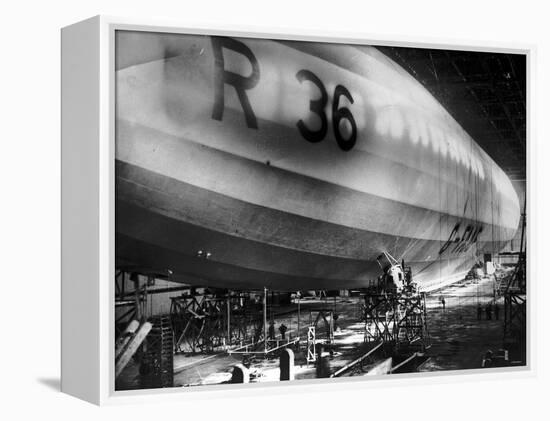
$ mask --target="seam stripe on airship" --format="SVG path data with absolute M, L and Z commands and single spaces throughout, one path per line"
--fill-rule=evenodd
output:
M 187 277 L 193 276 L 208 280 L 208 285 L 218 286 L 226 288 L 245 287 L 254 284 L 270 287 L 271 282 L 276 282 L 277 287 L 290 290 L 301 290 L 303 284 L 314 285 L 320 289 L 338 289 L 339 284 L 354 287 L 367 286 L 368 282 L 376 277 L 380 270 L 375 262 L 361 262 L 363 266 L 355 270 L 355 276 L 349 277 L 342 276 L 343 272 L 352 275 L 354 271 L 345 270 L 337 271 L 340 266 L 332 267 L 331 276 L 327 277 L 323 272 L 320 277 L 308 276 L 296 276 L 289 269 L 288 273 L 281 272 L 281 268 L 285 269 L 284 262 L 279 262 L 278 271 L 260 270 L 253 268 L 248 268 L 238 264 L 223 263 L 213 260 L 205 261 L 196 257 L 156 244 L 129 237 L 122 233 L 117 233 L 116 242 L 118 253 L 117 258 L 126 265 L 136 264 L 143 265 L 162 271 L 168 269 L 179 275 L 183 274 Z M 423 272 L 423 276 L 416 277 L 421 283 L 423 279 L 431 280 L 439 271 L 442 266 L 462 269 L 464 263 L 470 261 L 471 256 L 461 256 L 452 259 L 448 259 L 438 262 L 439 266 L 428 264 L 431 270 Z M 426 262 L 410 261 L 406 263 L 414 267 L 415 272 L 421 272 L 422 268 L 426 267 Z M 175 278 L 180 282 L 190 282 L 190 279 Z
M 396 223 L 394 232 L 383 233 L 345 227 L 322 220 L 317 220 L 248 203 L 194 186 L 177 180 L 117 161 L 117 197 L 121 200 L 129 201 L 141 207 L 147 208 L 183 222 L 197 224 L 222 233 L 228 233 L 235 237 L 248 237 L 257 241 L 297 250 L 305 250 L 324 255 L 355 259 L 364 259 L 367 253 L 375 254 L 386 248 L 382 245 L 372 242 L 365 244 L 363 240 L 373 233 L 392 236 L 391 243 L 403 252 L 413 242 L 420 238 L 405 235 Z M 445 242 L 456 221 L 435 212 L 407 207 L 397 203 L 375 201 L 379 211 L 369 206 L 368 200 L 357 198 L 358 212 L 364 212 L 371 215 L 376 220 L 384 217 L 384 212 L 390 210 L 401 215 L 403 219 L 413 218 L 417 220 L 416 232 L 424 235 L 428 232 L 435 236 L 444 235 L 430 240 L 438 243 L 439 247 Z M 480 244 L 492 240 L 490 227 L 483 226 L 486 234 L 479 237 Z M 427 251 L 425 256 L 434 255 L 438 250 Z M 469 223 L 475 226 L 474 222 L 465 220 L 464 227 Z M 443 225 L 448 230 L 440 230 Z
M 205 262 L 198 258 L 193 246 L 212 252 L 212 257 L 205 264 L 218 263 L 236 267 L 288 276 L 307 276 L 317 278 L 357 280 L 365 281 L 371 278 L 380 269 L 374 260 L 349 260 L 324 256 L 257 243 L 248 239 L 236 239 L 224 234 L 217 233 L 208 229 L 182 223 L 156 214 L 153 218 L 146 219 L 152 227 L 144 230 L 139 238 L 127 235 L 131 232 L 135 235 L 135 229 L 127 223 L 123 225 L 117 235 L 122 235 L 133 241 L 157 248 L 174 252 L 187 257 L 192 261 L 188 265 L 202 266 Z M 471 259 L 471 255 L 465 254 L 459 256 L 432 261 L 406 261 L 418 267 L 417 274 L 421 273 L 435 265 L 448 264 Z M 135 207 L 119 202 L 122 214 L 126 215 L 128 211 L 136 211 Z M 135 214 L 137 218 L 150 215 L 146 210 L 140 209 Z M 142 262 L 146 259 L 152 259 L 148 264 L 154 264 L 154 255 L 139 258 Z M 120 256 L 131 259 L 131 254 L 121 250 Z M 267 259 L 269 265 L 259 264 Z
M 449 180 L 450 186 L 441 188 L 446 179 L 434 177 L 415 168 L 411 168 L 399 163 L 387 162 L 383 158 L 360 152 L 345 158 L 326 156 L 323 151 L 313 149 L 310 155 L 318 154 L 319 165 L 330 164 L 330 172 L 322 167 L 309 169 L 298 157 L 280 157 L 269 166 L 257 160 L 207 146 L 190 140 L 169 135 L 154 129 L 118 121 L 116 159 L 216 192 L 249 202 L 316 219 L 322 219 L 342 225 L 387 233 L 391 229 L 379 224 L 376 228 L 370 214 L 358 212 L 351 213 L 356 207 L 354 200 L 360 201 L 363 194 L 386 199 L 424 210 L 428 209 L 461 219 L 477 220 L 489 224 L 494 223 L 489 202 L 490 197 L 482 196 L 475 207 L 465 215 L 463 209 L 467 198 L 481 192 L 463 191 L 463 186 L 471 186 L 467 183 L 458 184 L 462 179 Z M 438 198 L 434 196 L 434 191 L 453 192 L 443 196 L 445 206 L 438 210 Z M 337 180 L 363 182 L 363 190 L 345 185 Z M 380 184 L 378 175 L 382 171 L 388 174 L 386 184 Z M 266 149 L 265 156 L 278 156 L 270 149 Z M 501 219 L 505 225 L 509 218 L 504 213 Z M 309 203 L 325 204 L 321 207 L 311 207 Z M 416 190 L 413 204 L 410 192 Z M 261 142 L 257 146 L 263 148 L 265 143 Z M 330 191 L 332 196 L 321 194 Z M 324 173 L 328 176 L 317 177 Z M 356 159 L 358 164 L 352 165 Z

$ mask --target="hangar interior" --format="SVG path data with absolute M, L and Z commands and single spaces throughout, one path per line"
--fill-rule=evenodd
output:
M 457 51 L 379 46 L 379 50 L 403 67 L 431 93 L 504 171 L 511 180 L 518 195 L 522 214 L 517 235 L 498 253 L 484 257 L 483 265 L 472 269 L 464 279 L 436 290 L 426 292 L 415 290 L 413 281 L 400 291 L 380 289 L 392 275 L 383 268 L 400 266 L 404 279 L 415 279 L 405 262 L 398 262 L 390 255 L 381 256 L 380 282 L 366 289 L 281 292 L 268 290 L 248 291 L 221 290 L 171 282 L 169 271 L 162 273 L 141 269 L 117 267 L 115 284 L 116 348 L 116 390 L 232 383 L 241 383 L 466 369 L 526 365 L 526 173 L 527 93 L 525 56 L 516 54 Z

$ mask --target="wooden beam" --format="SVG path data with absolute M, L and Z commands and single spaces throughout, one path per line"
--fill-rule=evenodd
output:
M 401 367 L 405 365 L 411 361 L 419 355 L 416 352 L 413 354 L 408 358 L 390 370 L 390 373 L 392 373 Z
M 152 328 L 152 324 L 148 322 L 144 322 L 139 328 L 135 334 L 128 342 L 125 348 L 120 353 L 118 358 L 115 363 L 115 378 L 119 376 L 137 350 Z
M 117 338 L 115 346 L 115 360 L 119 358 L 120 355 L 127 345 L 139 327 L 139 322 L 136 320 L 132 320 L 118 338 Z
M 383 345 L 383 342 L 380 342 L 380 343 L 370 350 L 367 353 L 338 370 L 329 377 L 332 377 L 330 378 L 337 377 L 354 366 L 362 361 L 372 354 L 377 350 Z

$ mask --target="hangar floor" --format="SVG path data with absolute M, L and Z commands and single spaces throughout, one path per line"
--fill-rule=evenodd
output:
M 502 347 L 504 320 L 503 298 L 495 300 L 495 283 L 493 278 L 483 278 L 478 281 L 464 281 L 428 296 L 426 302 L 430 346 L 426 352 L 427 359 L 416 370 L 422 372 L 481 368 L 482 359 L 488 350 L 496 352 Z M 335 324 L 332 354 L 328 361 L 327 373 L 320 375 L 314 364 L 307 364 L 304 340 L 295 357 L 295 379 L 311 379 L 333 373 L 364 354 L 376 344 L 364 342 L 365 325 L 360 319 L 362 297 L 339 297 L 335 298 L 301 300 L 301 324 L 298 332 L 298 311 L 275 318 L 275 325 L 279 326 L 283 323 L 289 327 L 288 336 L 306 338 L 310 311 L 331 306 L 338 318 Z M 176 354 L 174 358 L 174 386 L 188 386 L 230 383 L 233 366 L 242 362 L 242 355 L 220 352 L 207 355 Z M 251 382 L 279 381 L 279 359 L 260 356 L 249 361 L 250 365 Z M 117 381 L 117 390 L 140 389 L 139 366 L 132 362 L 126 368 Z M 346 376 L 363 375 L 383 359 L 383 354 L 365 361 L 361 367 L 347 372 Z M 487 303 L 491 303 L 491 320 L 487 319 Z M 495 307 L 499 307 L 497 320 Z

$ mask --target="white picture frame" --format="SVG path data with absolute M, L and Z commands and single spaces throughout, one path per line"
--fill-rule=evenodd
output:
M 114 241 L 114 153 L 115 125 L 114 58 L 115 51 L 114 36 L 115 30 L 132 30 L 186 34 L 198 34 L 358 44 L 372 44 L 393 46 L 456 49 L 526 54 L 527 60 L 527 172 L 531 175 L 531 83 L 535 48 L 531 45 L 502 45 L 483 43 L 462 44 L 451 39 L 435 43 L 431 40 L 379 37 L 375 35 L 344 33 L 325 33 L 296 30 L 291 32 L 270 28 L 260 31 L 256 28 L 234 27 L 229 25 L 204 27 L 174 22 L 97 16 L 62 29 L 62 367 L 61 388 L 63 392 L 99 405 L 140 401 L 146 397 L 152 401 L 192 399 L 207 399 L 224 396 L 259 396 L 267 390 L 277 393 L 293 393 L 306 390 L 312 392 L 329 388 L 368 388 L 388 384 L 410 384 L 412 388 L 416 382 L 440 382 L 443 375 L 446 381 L 465 381 L 472 377 L 508 379 L 533 375 L 535 370 L 531 333 L 531 322 L 534 314 L 533 301 L 527 301 L 527 366 L 502 369 L 496 368 L 485 371 L 435 372 L 421 376 L 399 375 L 369 380 L 358 378 L 310 380 L 288 383 L 210 386 L 206 388 L 178 388 L 132 391 L 115 391 L 114 382 Z M 530 297 L 536 295 L 536 286 L 532 281 L 529 258 L 527 264 L 527 280 Z M 527 241 L 530 249 L 532 225 L 527 224 Z M 527 188 L 528 207 L 531 202 L 529 182 Z

